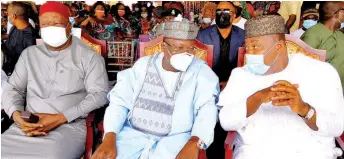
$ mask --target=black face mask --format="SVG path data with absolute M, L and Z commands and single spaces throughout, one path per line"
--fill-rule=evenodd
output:
M 222 29 L 225 28 L 229 27 L 231 25 L 230 18 L 231 20 L 231 16 L 227 13 L 223 13 L 219 14 L 216 14 L 216 25 L 220 28 Z

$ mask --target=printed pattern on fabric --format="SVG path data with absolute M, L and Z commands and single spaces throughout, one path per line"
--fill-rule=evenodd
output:
M 148 64 L 147 69 L 146 76 L 140 92 L 138 96 L 135 101 L 133 110 L 129 120 L 133 128 L 144 133 L 150 134 L 158 136 L 164 136 L 168 135 L 171 130 L 172 123 L 172 119 L 175 103 L 176 96 L 178 93 L 182 83 L 182 73 L 180 73 L 174 87 L 174 93 L 171 95 L 168 94 L 165 86 L 161 76 L 158 69 L 155 64 L 156 59 L 159 54 L 155 54 L 150 60 Z

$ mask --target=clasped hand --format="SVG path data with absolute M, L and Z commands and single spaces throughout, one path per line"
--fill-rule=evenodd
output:
M 309 109 L 309 107 L 302 99 L 300 93 L 298 89 L 299 86 L 296 84 L 291 84 L 290 82 L 283 80 L 281 80 L 276 82 L 271 86 L 267 88 L 260 91 L 260 98 L 262 103 L 266 103 L 271 101 L 274 106 L 289 106 L 293 112 L 297 113 L 301 116 L 306 116 L 307 113 Z
M 17 111 L 13 113 L 13 119 L 15 122 L 21 129 L 25 134 L 25 136 L 45 136 L 49 134 L 47 133 L 54 129 L 63 124 L 67 121 L 63 114 L 51 114 L 39 113 L 33 114 L 39 117 L 39 122 L 37 123 L 30 123 L 23 120 L 20 116 L 20 111 Z

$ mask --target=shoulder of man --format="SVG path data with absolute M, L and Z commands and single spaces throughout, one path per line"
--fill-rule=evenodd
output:
M 314 36 L 315 35 L 321 35 L 322 34 L 320 30 L 322 29 L 323 25 L 324 24 L 319 23 L 310 28 L 306 30 L 304 34 L 302 35 L 309 35 L 307 34 L 312 35 Z
M 244 39 L 245 37 L 245 30 L 244 30 L 237 26 L 233 25 L 232 28 L 233 34 L 237 34 L 239 38 L 240 38 Z
M 216 25 L 212 25 L 204 29 L 200 29 L 199 34 L 198 32 L 199 35 L 202 34 L 206 35 L 208 32 L 209 36 L 212 31 L 215 26 L 216 28 Z
M 200 77 L 204 77 L 210 80 L 211 81 L 216 80 L 214 81 L 218 81 L 218 77 L 217 76 L 209 66 L 206 62 L 201 59 L 197 57 L 195 57 L 190 65 L 188 69 L 188 71 L 195 72 L 197 72 L 199 78 Z
M 102 56 L 93 49 L 83 42 L 82 40 L 78 38 L 73 36 L 73 39 L 72 39 L 75 46 L 79 48 L 81 53 L 81 56 L 91 56 L 89 55 L 100 56 L 100 57 Z
M 316 59 L 311 58 L 303 54 L 295 54 L 293 59 L 300 65 L 300 69 L 303 69 L 307 74 L 307 72 L 311 73 L 311 72 L 315 75 L 319 77 L 319 79 L 323 79 L 321 78 L 328 75 L 338 75 L 338 73 L 334 67 L 330 64 L 326 62 L 321 61 Z

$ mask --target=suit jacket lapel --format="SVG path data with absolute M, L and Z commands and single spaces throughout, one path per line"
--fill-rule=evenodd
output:
M 230 46 L 229 59 L 231 61 L 232 61 L 237 59 L 233 59 L 237 57 L 238 41 L 239 37 L 238 39 L 237 29 L 233 26 L 231 36 L 231 42 Z
M 213 64 L 214 62 L 213 68 L 216 64 L 217 65 L 220 55 L 220 44 L 219 33 L 218 33 L 216 25 L 215 26 L 214 25 L 212 29 L 211 36 L 212 44 L 214 44 L 214 49 Z

